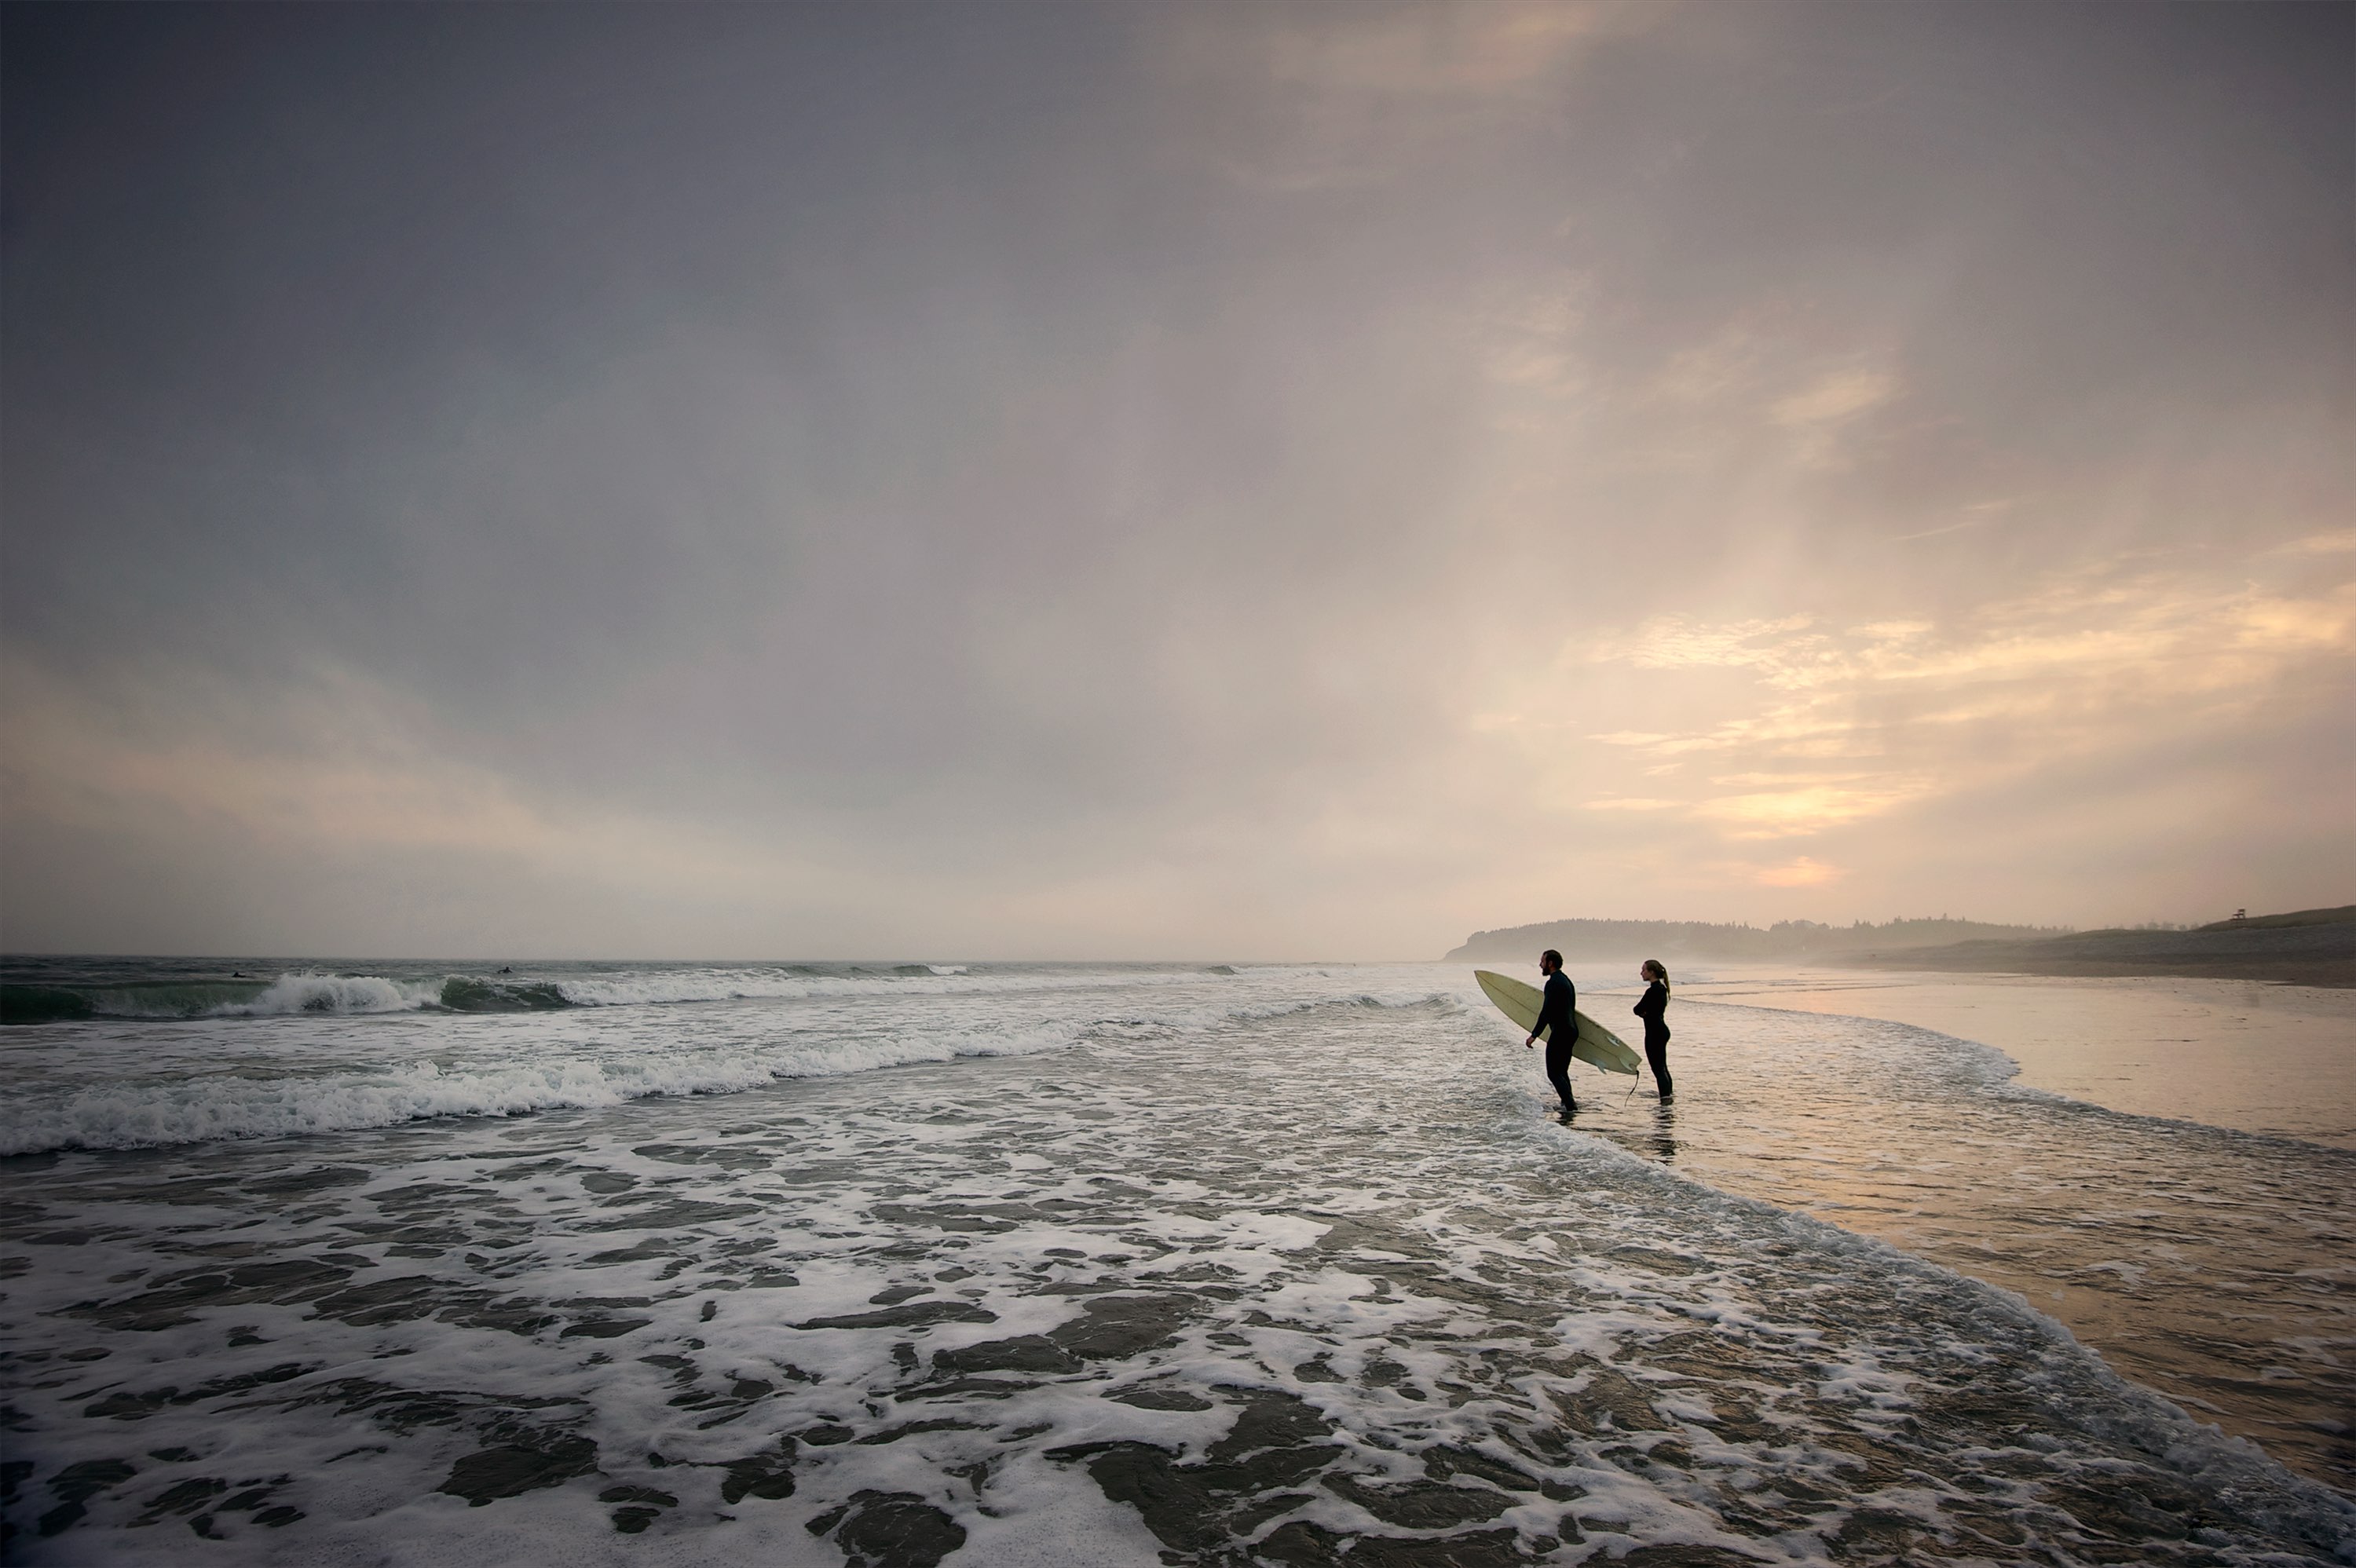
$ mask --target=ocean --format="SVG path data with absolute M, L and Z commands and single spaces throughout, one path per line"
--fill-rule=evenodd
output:
M 1582 1115 L 1558 1121 L 1537 1062 L 1457 965 L 294 964 L 11 960 L 0 1110 L 0 1318 L 7 1366 L 0 1509 L 10 1563 L 1219 1564 L 2352 1563 L 2349 1201 L 2356 1152 L 2321 1143 L 2121 1112 L 2025 1086 L 1999 1051 L 1913 1025 L 1680 995 L 1675 1105 L 1581 1068 Z M 1634 992 L 1573 968 L 1588 1010 L 1617 1028 Z

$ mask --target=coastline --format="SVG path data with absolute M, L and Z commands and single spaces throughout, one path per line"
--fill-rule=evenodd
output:
M 1954 954 L 1940 950 L 1829 957 L 1816 962 L 1826 967 L 1873 972 L 1933 972 L 1948 975 L 2093 979 L 2096 978 L 2198 979 L 2271 984 L 2329 990 L 2356 989 L 2356 955 L 2268 956 L 2263 955 L 2157 955 L 2147 959 L 2129 955 L 2065 955 L 2009 947 L 1987 954 Z
M 1531 1061 L 1456 975 L 1353 967 L 1153 974 L 904 976 L 812 994 L 499 1015 L 293 1016 L 221 1028 L 285 1093 L 315 1093 L 320 1057 L 349 1034 L 347 1071 L 368 1073 L 407 1040 L 445 1083 L 472 1072 L 597 1069 L 610 1087 L 649 1056 L 789 1067 L 734 1094 L 666 1093 L 282 1136 L 59 1152 L 13 1165 L 10 1305 L 25 1341 L 17 1445 L 34 1461 L 9 1501 L 25 1562 L 180 1563 L 190 1532 L 244 1562 L 398 1561 L 1063 1563 L 1689 1561 L 1818 1564 L 1832 1557 L 1942 1556 L 1952 1541 L 2060 1540 L 2035 1561 L 2213 1563 L 2223 1554 L 2175 1522 L 2193 1508 L 2244 1561 L 2316 1558 L 2347 1533 L 2329 1459 L 2244 1448 L 2057 1332 L 2040 1304 L 1992 1291 L 1933 1258 L 1683 1179 L 1533 1112 Z M 1787 1141 L 1826 1101 L 1785 1072 L 1796 1042 L 1831 1037 L 1815 1072 L 1833 1098 L 1869 1080 L 1910 1085 L 1842 1119 L 1855 1155 L 1952 1125 L 1978 1082 L 1893 1027 L 1724 1008 L 1713 1028 L 1721 1078 L 1687 1110 L 1694 1157 Z M 169 1024 L 36 1029 L 70 1071 L 110 1065 L 85 1046 L 118 1037 L 110 1092 L 187 1090 L 141 1042 L 184 1032 Z M 2081 1208 L 2073 1119 L 2008 1101 L 1996 1127 Z M 878 1039 L 938 1041 L 963 1026 L 975 1053 L 877 1057 Z M 2126 1137 L 2170 1169 L 2178 1139 L 2140 1127 Z M 652 990 L 647 974 L 608 973 L 608 994 Z M 2231 1156 L 2211 1187 L 2250 1190 Z
M 1763 929 L 1662 922 L 1574 921 L 1476 933 L 1440 962 L 1524 962 L 1543 946 L 1559 947 L 1572 965 L 1623 964 L 1655 955 L 1687 971 L 1780 966 L 1783 972 L 1814 968 L 2081 978 L 2179 978 L 2266 982 L 2324 988 L 2356 988 L 2356 904 L 2235 919 L 2191 930 L 2111 929 L 2062 933 L 1944 920 L 1894 921 L 1882 927 L 1837 928 L 1792 922 Z
M 2217 976 L 2022 975 L 1699 966 L 1678 987 L 1682 997 L 1878 1019 L 1927 1029 L 2000 1050 L 2017 1064 L 2019 1084 L 2124 1113 L 2196 1122 L 2233 1131 L 2356 1149 L 2356 990 Z
M 2346 1496 L 2356 1496 L 2356 1458 L 2344 1424 L 2350 1320 L 2337 1289 L 2340 1265 L 2317 1251 L 2319 1239 L 2345 1234 L 2349 1162 L 2356 1148 L 2356 993 L 2207 980 L 1706 971 L 1697 966 L 1680 983 L 1672 1013 L 1681 1104 L 1603 1107 L 1581 1127 L 1710 1184 L 1830 1221 L 2019 1295 L 2128 1377 Z M 1931 1031 L 1922 1070 L 1869 1048 L 1877 1029 Z M 1951 1070 L 1986 1086 L 1960 1102 L 1940 1088 Z M 1740 1015 L 1782 1019 L 1781 1036 L 1762 1035 Z
M 2010 1088 L 2004 1057 L 1908 1027 L 1794 1009 L 1792 976 L 1684 975 L 1684 1104 L 1598 1095 L 1572 1127 L 1542 1112 L 1536 1063 L 1460 971 L 1354 965 L 773 976 L 778 995 L 747 996 L 745 973 L 578 965 L 562 983 L 616 1001 L 556 1014 L 426 1011 L 40 1025 L 7 1043 L 103 1096 L 134 1134 L 167 1105 L 199 1111 L 169 1144 L 50 1149 L 9 1164 L 25 1204 L 7 1227 L 31 1379 L 23 1442 L 41 1456 L 13 1520 L 58 1533 L 27 1561 L 168 1561 L 172 1509 L 202 1534 L 310 1559 L 396 1531 L 423 1561 L 492 1528 L 533 1531 L 536 1552 L 623 1563 L 630 1533 L 728 1558 L 869 1541 L 888 1516 L 991 1561 L 1123 1561 L 1241 1550 L 1305 1496 L 1357 1509 L 1277 1524 L 1320 1563 L 1344 1523 L 1387 1555 L 1526 1562 L 1559 1541 L 1677 1549 L 1696 1515 L 1757 1561 L 1818 1562 L 1852 1520 L 1912 1517 L 1855 1485 L 1853 1453 L 1902 1490 L 1941 1477 L 1938 1509 L 1890 1549 L 2066 1528 L 2076 1560 L 2211 1563 L 2138 1514 L 2074 1505 L 2080 1473 L 2204 1509 L 2279 1557 L 2325 1553 L 2351 1516 L 2342 1319 L 2316 1280 L 2315 1237 L 2343 1233 L 2351 1152 L 2105 1113 Z M 326 1113 L 371 1086 L 432 1092 L 358 1124 L 241 1138 L 225 1125 L 261 1080 L 272 1097 Z M 1459 1457 L 1473 1451 L 1515 1460 L 1462 1497 Z M 1748 986 L 1785 996 L 1714 1007 L 1704 993 Z M 1436 1412 L 1456 1435 L 1419 1469 Z M 1855 1397 L 1861 1376 L 1922 1419 Z M 1762 1517 L 1759 1477 L 1798 1500 Z M 244 1040 L 233 1072 L 187 1072 Z M 2033 1460 L 2013 1440 L 2026 1430 L 2058 1440 Z
M 2241 919 L 2188 931 L 2099 930 L 2031 940 L 1982 939 L 1933 947 L 1861 952 L 1830 956 L 1825 961 L 1843 967 L 2077 977 L 2168 977 L 2271 982 L 2314 987 L 2356 987 L 2356 910 L 2341 907 Z

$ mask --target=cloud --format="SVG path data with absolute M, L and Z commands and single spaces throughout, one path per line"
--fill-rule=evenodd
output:
M 1800 647 L 1821 645 L 1821 639 L 1797 637 L 1814 624 L 1814 617 L 1803 614 L 1774 620 L 1748 620 L 1714 625 L 1701 624 L 1681 616 L 1664 616 L 1645 624 L 1630 642 L 1601 645 L 1587 656 L 1597 662 L 1622 660 L 1645 668 L 1674 669 L 1699 667 L 1737 667 L 1788 664 Z
M 1675 404 L 1703 405 L 1719 401 L 1753 386 L 1769 347 L 1760 332 L 1746 323 L 1736 323 L 1706 342 L 1677 350 L 1652 378 L 1647 390 L 1650 399 Z
M 1676 799 L 1676 808 L 1735 840 L 1815 836 L 1931 800 L 2010 784 L 2073 759 L 2191 723 L 2214 723 L 2267 702 L 2278 684 L 2308 666 L 2331 669 L 2344 681 L 2356 649 L 2356 582 L 2244 581 L 2228 587 L 2182 571 L 2137 571 L 2134 562 L 2062 573 L 1947 621 L 1888 619 L 1832 631 L 1808 617 L 1711 623 L 1661 617 L 1596 654 L 1669 682 L 1715 669 L 1745 673 L 1749 692 L 1717 696 L 1718 717 L 1697 729 L 1602 731 L 1589 739 L 1663 759 L 1708 752 L 1720 767 Z M 1650 706 L 1691 709 L 1695 699 L 1662 692 Z M 1806 766 L 1836 758 L 1857 765 L 1836 771 Z
M 846 883 L 809 858 L 729 833 L 529 786 L 444 750 L 433 718 L 415 702 L 353 671 L 327 668 L 274 691 L 262 711 L 253 710 L 254 688 L 234 688 L 199 675 L 129 686 L 65 680 L 18 656 L 4 661 L 15 738 L 0 787 L 20 850 L 33 824 L 41 838 L 86 837 L 126 846 L 204 837 L 277 866 L 306 867 L 322 889 L 338 868 L 358 864 L 468 869 L 447 891 L 493 906 L 499 887 L 537 898 L 562 886 L 575 915 L 603 904 L 685 900 L 735 915 L 841 896 Z M 214 916 L 227 929 L 244 923 L 222 906 Z M 344 910 L 365 927 L 366 909 Z M 35 913 L 19 898 L 12 914 Z
M 1890 536 L 1891 542 L 1908 542 L 1989 526 L 2001 522 L 2019 509 L 2021 503 L 2018 498 L 1969 504 L 1959 509 L 1965 514 L 1960 520 L 1932 528 Z
M 2276 547 L 2272 553 L 2314 556 L 2331 555 L 2356 552 L 2356 530 L 2319 533 L 2306 536 Z
M 1708 462 L 1711 452 L 1748 451 L 1762 429 L 1782 438 L 1757 456 L 1767 466 L 1783 465 L 1805 473 L 1825 473 L 1850 465 L 1847 441 L 1858 421 L 1900 400 L 1902 389 L 1888 347 L 1867 339 L 1847 351 L 1827 352 L 1821 324 L 1786 300 L 1771 299 L 1742 306 L 1709 336 L 1676 348 L 1632 389 L 1626 400 L 1633 411 L 1686 427 L 1686 462 Z
M 1838 880 L 1846 873 L 1841 869 L 1804 857 L 1800 857 L 1783 865 L 1759 869 L 1753 874 L 1753 880 L 1762 885 L 1781 888 L 1821 886 Z
M 1292 90 L 1411 98 L 1484 96 L 1547 77 L 1569 56 L 1633 20 L 1629 5 L 1555 0 L 1551 3 L 1365 7 L 1340 13 L 1282 12 L 1260 37 L 1260 54 L 1270 80 Z
M 1804 388 L 1772 403 L 1769 412 L 1772 422 L 1794 435 L 1794 460 L 1804 468 L 1822 470 L 1846 466 L 1850 459 L 1843 441 L 1850 427 L 1865 415 L 1893 401 L 1899 394 L 1898 379 L 1886 369 L 1868 367 L 1849 367 L 1824 373 Z
M 1595 281 L 1585 274 L 1565 274 L 1548 284 L 1518 296 L 1477 319 L 1474 328 L 1486 377 L 1503 389 L 1533 393 L 1558 403 L 1590 390 L 1594 374 L 1580 352 L 1578 336 L 1594 300 Z
M 1219 10 L 1168 6 L 1159 16 L 1153 58 L 1188 111 L 1174 138 L 1207 146 L 1233 180 L 1254 189 L 1291 194 L 1378 186 L 1471 136 L 1552 116 L 1548 92 L 1599 44 L 1658 26 L 1667 6 L 1606 0 L 1502 0 L 1498 3 Z M 1209 120 L 1199 117 L 1205 101 L 1221 107 Z
M 1691 807 L 1697 816 L 1725 824 L 1731 838 L 1758 839 L 1814 835 L 1863 817 L 1879 815 L 1931 793 L 1933 786 L 1926 778 L 1863 778 L 1847 785 L 1807 784 L 1705 799 Z
M 1859 31 L 1837 8 L 1376 0 L 1343 5 L 953 7 L 920 29 L 887 7 L 316 8 L 259 52 L 234 6 L 173 11 L 188 70 L 150 80 L 155 13 L 66 6 L 9 34 L 9 352 L 0 357 L 5 913 L 19 940 L 197 951 L 224 943 L 594 952 L 1405 955 L 1591 900 L 1671 916 L 1890 912 L 1976 879 L 2022 912 L 2069 920 L 2190 862 L 2248 904 L 2319 880 L 2348 842 L 2349 262 L 2344 164 L 2307 155 L 2348 120 L 2340 53 L 2221 55 L 2214 44 L 2345 32 L 2330 14 L 1912 7 Z M 1801 862 L 1846 869 L 1826 882 L 1759 880 Z
M 1884 370 L 1853 367 L 1825 375 L 1802 390 L 1780 400 L 1772 406 L 1771 417 L 1776 424 L 1805 432 L 1842 424 L 1892 400 L 1897 390 L 1896 379 Z

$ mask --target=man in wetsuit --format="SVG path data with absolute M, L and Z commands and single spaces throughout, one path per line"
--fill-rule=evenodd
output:
M 1546 1054 L 1546 1072 L 1558 1093 L 1565 1115 L 1577 1110 L 1568 1070 L 1577 1032 L 1575 987 L 1561 971 L 1562 960 L 1559 951 L 1549 949 L 1542 954 L 1538 965 L 1546 977 L 1539 1016 L 1525 1045 L 1527 1050 L 1551 1026 Z

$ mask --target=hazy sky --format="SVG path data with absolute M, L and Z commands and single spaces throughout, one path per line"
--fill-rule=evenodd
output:
M 13 949 L 519 955 L 1431 956 L 1476 928 L 1551 918 L 2193 920 L 2356 898 L 2356 12 L 2348 5 L 1249 4 L 5 6 L 4 276 L 0 274 L 0 944 Z

